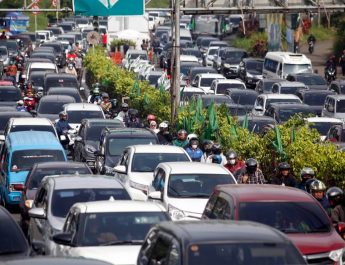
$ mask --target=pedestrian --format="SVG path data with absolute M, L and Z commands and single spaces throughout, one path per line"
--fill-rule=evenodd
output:
M 0 36 L 1 41 L 2 40 L 6 40 L 7 38 L 6 33 L 4 30 Z
M 144 41 L 146 40 L 142 40 L 141 49 L 147 51 L 148 46 L 146 42 Z
M 341 67 L 342 71 L 342 75 L 345 76 L 345 49 L 344 49 L 342 54 L 339 60 L 339 63 Z
M 107 40 L 108 42 L 107 38 L 108 40 L 107 35 L 108 34 L 104 33 L 102 35 L 102 44 L 105 49 L 107 46 Z
M 75 68 L 77 73 L 77 77 L 79 81 L 82 79 L 82 62 L 83 62 L 80 54 L 79 53 L 75 59 Z
M 266 181 L 262 172 L 258 167 L 258 163 L 256 159 L 252 158 L 250 158 L 245 161 L 245 167 L 235 172 L 235 176 L 237 176 L 237 183 L 240 184 L 264 184 L 267 182 Z
M 298 186 L 295 178 L 291 173 L 291 169 L 290 165 L 286 162 L 280 162 L 278 166 L 278 174 L 272 178 L 271 183 L 269 184 L 294 187 Z

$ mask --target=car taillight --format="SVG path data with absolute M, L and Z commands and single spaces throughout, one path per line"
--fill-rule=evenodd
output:
M 20 183 L 16 184 L 10 184 L 9 186 L 9 190 L 10 192 L 15 191 L 23 191 L 24 189 L 24 184 L 19 184 Z

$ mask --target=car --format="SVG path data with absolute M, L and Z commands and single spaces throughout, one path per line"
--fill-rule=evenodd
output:
M 267 126 L 271 126 L 276 124 L 276 120 L 274 118 L 266 116 L 258 116 L 250 115 L 247 115 L 243 116 L 239 116 L 237 119 L 238 125 L 241 126 L 243 125 L 244 120 L 247 120 L 248 122 L 248 127 L 247 129 L 251 132 L 259 134 L 262 134 Z
M 213 41 L 219 41 L 219 39 L 214 37 L 212 37 L 206 36 L 202 38 L 200 42 L 199 48 L 200 50 L 204 55 L 205 56 L 210 43 Z
M 163 206 L 156 203 L 132 201 L 116 201 L 111 200 L 105 201 L 78 203 L 72 206 L 67 216 L 62 232 L 54 235 L 53 239 L 57 246 L 55 255 L 57 256 L 90 258 L 105 261 L 115 265 L 120 264 L 130 264 L 135 265 L 138 254 L 146 235 L 151 227 L 162 221 L 169 221 L 170 219 Z
M 28 211 L 31 208 L 41 181 L 45 176 L 71 174 L 92 174 L 91 170 L 85 163 L 66 161 L 64 162 L 49 162 L 35 163 L 31 168 L 28 173 L 27 177 L 25 181 L 21 200 L 19 204 L 20 218 L 19 222 L 24 233 L 27 234 L 29 222 L 29 218 Z
M 27 64 L 25 73 L 27 74 L 23 75 L 22 74 L 22 78 L 26 78 L 28 81 L 30 78 L 31 73 L 38 71 L 44 71 L 47 73 L 58 73 L 58 71 L 57 67 L 55 63 L 50 62 L 50 61 L 48 58 L 49 62 L 32 62 L 28 64 Z M 42 57 L 36 59 L 42 60 L 40 59 L 48 59 L 46 58 L 40 58 Z M 34 57 L 33 59 L 35 59 Z
M 272 85 L 272 88 L 271 93 L 286 94 L 298 94 L 296 93 L 300 90 L 307 90 L 308 88 L 304 84 L 300 82 L 282 81 Z
M 53 32 L 54 36 L 56 36 L 64 33 L 64 31 L 61 27 L 55 26 L 50 26 L 45 29 L 48 30 L 52 32 Z
M 232 103 L 230 104 L 226 104 L 226 106 L 230 115 L 233 117 L 237 117 L 245 115 L 248 113 L 248 109 L 243 105 L 241 105 L 236 103 Z
M 151 200 L 158 200 L 163 204 L 173 221 L 184 220 L 191 220 L 200 219 L 202 213 L 205 207 L 207 201 L 215 186 L 223 184 L 236 184 L 236 181 L 233 175 L 226 169 L 222 166 L 217 164 L 195 163 L 185 162 L 164 162 L 158 164 L 154 171 L 153 181 L 149 188 L 148 199 Z
M 158 80 L 163 74 L 162 71 L 151 71 L 145 76 L 145 80 L 151 85 L 149 86 L 155 87 L 157 86 Z
M 70 103 L 64 105 L 64 111 L 67 113 L 68 117 L 68 121 L 70 125 L 73 129 L 78 130 L 80 126 L 82 119 L 105 119 L 105 117 L 104 113 L 102 109 L 99 105 L 88 103 Z
M 214 55 L 216 55 L 219 48 L 218 46 L 212 46 L 208 48 L 204 57 L 203 64 L 203 66 L 212 67 L 213 65 Z
M 143 60 L 148 60 L 148 55 L 146 51 L 135 50 L 133 49 L 129 49 L 126 54 L 124 60 L 123 58 L 122 64 L 127 68 L 129 67 L 132 62 L 138 58 L 142 59 Z
M 206 93 L 203 89 L 195 87 L 182 87 L 180 90 L 180 105 L 184 105 L 188 104 L 189 100 L 192 98 L 194 98 L 199 95 L 206 95 Z
M 30 58 L 45 58 L 49 60 L 50 62 L 55 63 L 55 59 L 56 59 L 55 55 L 53 53 L 43 52 L 36 52 L 32 53 L 32 54 Z
M 64 49 L 62 43 L 58 41 L 49 41 L 51 42 L 46 42 L 42 44 L 41 43 L 41 47 L 53 47 L 57 55 L 57 64 L 61 69 L 66 63 L 66 58 Z M 60 26 L 59 29 L 61 30 Z
M 20 112 L 15 110 L 11 111 L 7 110 L 9 111 L 1 112 L 0 113 L 0 141 L 4 141 L 5 139 L 6 127 L 8 123 L 8 122 L 11 118 L 20 117 L 24 117 L 29 118 L 33 116 L 28 112 Z
M 275 79 L 265 78 L 260 80 L 256 83 L 255 90 L 256 91 L 260 94 L 265 93 L 271 93 L 272 88 L 273 84 L 278 83 L 276 82 L 285 81 L 282 79 Z
M 228 47 L 221 47 L 217 50 L 217 54 L 214 55 L 213 64 L 213 68 L 218 72 L 216 73 L 220 73 L 221 69 L 221 59 L 223 55 L 227 48 Z
M 75 99 L 74 98 L 70 96 L 60 95 L 46 95 L 41 98 L 37 107 L 37 113 L 38 117 L 42 117 L 47 118 L 53 121 L 57 120 L 59 117 L 59 113 L 64 110 L 64 105 L 67 104 L 71 103 L 75 103 Z
M 188 78 L 186 78 L 186 81 L 188 85 L 192 82 L 191 81 L 197 76 L 195 75 L 199 74 L 207 73 L 214 74 L 212 73 L 216 74 L 217 72 L 216 70 L 209 67 L 195 66 L 191 68 L 190 69 L 188 73 Z
M 66 42 L 67 43 L 75 43 L 76 41 L 76 36 L 74 35 L 69 35 L 68 32 L 66 32 L 66 29 L 64 29 L 66 33 L 64 34 L 61 34 L 56 37 L 56 40 L 61 42 L 62 43 Z M 73 28 L 72 31 L 74 30 Z
M 115 179 L 97 175 L 74 175 L 48 176 L 42 180 L 31 208 L 29 212 L 30 221 L 28 231 L 28 238 L 29 242 L 37 241 L 42 241 L 44 245 L 43 253 L 47 255 L 52 255 L 55 251 L 56 246 L 51 237 L 56 233 L 61 232 L 69 210 L 74 203 L 81 202 L 108 200 L 111 198 L 115 200 L 130 200 L 131 198 L 125 188 Z
M 310 89 L 306 90 L 299 90 L 296 94 L 302 101 L 305 104 L 309 105 L 312 110 L 319 116 L 321 116 L 324 103 L 327 96 L 330 95 L 334 94 L 334 92 L 327 90 L 319 90 Z
M 22 231 L 14 218 L 4 207 L 0 206 L 0 237 L 3 239 L 0 244 L 0 259 L 2 262 L 7 260 L 11 260 L 17 258 L 24 258 L 28 259 L 30 252 L 30 248 Z
M 78 89 L 74 87 L 51 87 L 48 92 L 47 95 L 66 95 L 70 96 L 74 98 L 76 103 L 82 103 L 82 99 L 81 97 Z
M 2 263 L 5 265 L 44 265 L 48 264 L 53 265 L 110 265 L 110 263 L 103 262 L 98 260 L 81 258 L 66 258 L 46 257 L 40 257 L 36 258 L 16 259 Z
M 229 47 L 229 43 L 225 42 L 227 41 L 222 41 L 216 40 L 218 41 L 211 41 L 209 44 L 209 48 L 212 47 L 218 47 L 220 48 L 225 47 Z
M 10 59 L 11 58 L 17 56 L 19 51 L 19 46 L 16 40 L 10 40 L 6 39 L 8 40 L 0 40 L 0 46 L 6 46 L 8 50 Z
M 246 85 L 244 84 L 242 80 L 234 79 L 217 79 L 213 81 L 210 88 L 209 93 L 213 93 L 216 95 L 225 95 L 228 88 L 229 89 L 246 89 Z
M 180 65 L 180 73 L 182 76 L 183 80 L 188 80 L 188 74 L 191 68 L 195 67 L 199 67 L 200 65 L 200 63 L 198 62 L 181 62 Z
M 50 74 L 46 74 L 44 82 L 44 93 L 47 94 L 50 88 L 53 87 L 73 87 L 79 89 L 80 89 L 79 84 L 79 83 L 76 76 L 71 74 L 61 73 L 53 74 L 55 73 L 48 73 Z
M 16 106 L 18 101 L 22 99 L 21 92 L 19 88 L 14 86 L 9 86 L 5 85 L 7 86 L 0 86 L 0 106 Z
M 125 148 L 117 164 L 113 169 L 115 178 L 120 180 L 129 192 L 131 196 L 134 200 L 146 200 L 148 189 L 152 182 L 153 178 L 153 172 L 158 164 L 164 162 L 191 162 L 191 159 L 185 150 L 177 146 L 149 145 L 132 145 Z
M 199 62 L 197 57 L 192 55 L 180 55 L 180 62 L 183 63 L 197 63 L 198 66 L 199 64 Z
M 322 111 L 322 116 L 325 117 L 330 117 L 334 118 L 345 119 L 345 95 L 327 95 L 324 104 Z
M 99 150 L 96 154 L 95 169 L 98 174 L 106 174 L 113 175 L 113 167 L 117 164 L 124 149 L 128 146 L 138 144 L 150 144 L 154 145 L 159 143 L 157 136 L 154 132 L 148 129 L 132 128 L 120 128 L 112 129 L 106 128 L 101 132 Z
M 226 91 L 226 95 L 227 95 L 237 104 L 243 105 L 248 111 L 251 111 L 258 96 L 258 94 L 256 91 L 247 89 L 242 89 L 235 88 L 231 89 L 227 89 Z
M 318 90 L 326 90 L 328 87 L 326 80 L 320 75 L 316 73 L 294 73 L 287 75 L 286 80 L 289 81 L 295 81 L 304 83 L 309 89 Z
M 197 74 L 191 83 L 192 86 L 195 87 L 201 88 L 207 92 L 210 90 L 211 85 L 214 80 L 219 79 L 225 79 L 225 77 L 224 76 L 220 74 L 203 73 L 201 74 Z
M 203 56 L 200 50 L 196 48 L 182 48 L 181 51 L 181 55 L 192 55 L 198 58 L 198 61 L 201 65 L 203 60 L 202 57 Z
M 272 103 L 280 102 L 291 103 L 302 103 L 301 99 L 295 95 L 285 94 L 276 94 L 272 93 L 274 94 L 264 94 L 258 95 L 258 96 L 254 104 L 253 110 L 252 111 L 253 115 L 262 116 L 266 110 L 267 106 Z
M 6 46 L 0 46 L 0 59 L 3 63 L 4 68 L 5 67 L 9 65 L 10 59 L 8 50 Z
M 263 79 L 262 75 L 263 63 L 263 59 L 257 58 L 243 58 L 239 65 L 239 78 L 242 79 L 245 84 L 247 88 L 255 88 L 256 84 L 259 80 Z
M 76 136 L 74 140 L 74 147 L 73 160 L 87 163 L 87 165 L 93 169 L 95 168 L 95 153 L 99 148 L 100 142 L 99 140 L 101 136 L 102 130 L 106 128 L 123 128 L 125 124 L 118 119 L 83 119 L 80 126 Z
M 204 107 L 208 108 L 211 104 L 213 102 L 217 105 L 225 104 L 226 105 L 234 103 L 232 99 L 228 96 L 224 95 L 215 95 L 209 94 L 205 95 L 201 95 L 197 97 L 201 99 Z
M 268 264 L 306 264 L 306 262 L 294 245 L 288 238 L 278 231 L 267 226 L 252 222 L 232 222 L 219 220 L 213 221 L 204 220 L 199 221 L 163 222 L 156 225 L 149 232 L 137 258 L 137 265 L 145 265 L 157 263 L 163 265 L 165 260 L 177 259 L 179 265 L 194 265 L 198 264 L 202 265 L 215 264 L 255 264 L 259 265 Z
M 38 71 L 36 72 L 32 72 L 29 79 L 28 78 L 28 82 L 31 82 L 33 87 L 35 91 L 41 90 L 43 93 L 44 80 L 46 72 L 44 71 Z
M 224 52 L 221 59 L 221 68 L 220 72 L 227 78 L 237 78 L 239 73 L 239 65 L 242 60 L 242 59 L 247 57 L 247 53 L 245 50 L 237 48 L 229 47 Z
M 345 247 L 345 243 L 331 223 L 330 219 L 324 209 L 312 195 L 298 189 L 276 185 L 222 185 L 216 187 L 205 208 L 203 215 L 203 219 L 221 219 L 259 222 L 275 228 L 286 234 L 301 252 L 306 260 L 310 264 L 339 264 Z
M 0 196 L 2 205 L 11 208 L 11 207 L 19 204 L 21 199 L 25 181 L 29 171 L 34 163 L 52 161 L 68 161 L 64 150 L 54 134 L 50 132 L 36 131 L 23 131 L 21 132 L 12 132 L 8 134 L 0 154 L 3 159 L 2 166 L 0 170 L 1 177 L 0 192 L 1 196 Z
M 271 117 L 275 119 L 277 123 L 282 123 L 287 121 L 293 116 L 297 114 L 304 116 L 316 116 L 315 112 L 307 105 L 302 103 L 273 103 L 269 104 L 266 110 L 264 115 Z
M 331 128 L 332 126 L 337 125 L 341 126 L 343 123 L 343 121 L 339 119 L 334 118 L 322 117 L 308 117 L 310 118 L 306 118 L 306 122 L 308 123 L 309 127 L 315 129 L 319 132 L 321 140 L 326 140 L 327 134 Z
M 337 94 L 345 94 L 345 80 L 335 80 L 331 82 L 328 88 L 328 90 L 332 91 Z

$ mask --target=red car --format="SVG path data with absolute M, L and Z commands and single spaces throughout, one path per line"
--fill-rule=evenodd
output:
M 309 264 L 342 264 L 342 258 L 344 251 L 345 243 L 333 226 L 326 212 L 318 202 L 309 194 L 301 190 L 281 186 L 271 185 L 221 185 L 216 187 L 205 208 L 202 219 L 227 219 L 253 221 L 266 224 L 275 228 L 285 233 L 299 249 L 306 259 Z M 344 233 L 345 224 L 341 223 L 337 226 L 339 233 Z

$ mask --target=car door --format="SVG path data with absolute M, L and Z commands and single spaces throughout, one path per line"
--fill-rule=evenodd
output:
M 72 242 L 71 240 L 72 245 L 77 245 L 78 231 L 79 223 L 80 219 L 79 217 L 80 215 L 78 211 L 72 210 L 69 214 L 67 219 L 66 220 L 65 225 L 63 231 L 64 233 L 68 233 L 72 235 Z M 61 255 L 67 257 L 74 256 L 73 252 L 75 252 L 75 247 L 71 246 L 61 245 L 59 245 L 59 251 Z
M 85 126 L 86 125 L 82 124 L 79 129 L 77 136 L 74 143 L 74 160 L 77 161 L 82 161 L 83 155 L 82 153 L 84 141 L 85 130 Z
M 6 204 L 6 200 L 4 194 L 8 192 L 8 184 L 9 180 L 8 179 L 9 161 L 9 153 L 8 149 L 6 145 L 4 145 L 2 149 L 1 156 L 1 171 L 0 182 L 0 186 L 3 192 L 0 196 L 1 201 L 2 205 L 5 205 Z

